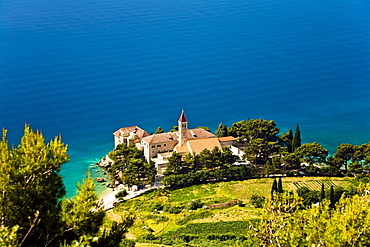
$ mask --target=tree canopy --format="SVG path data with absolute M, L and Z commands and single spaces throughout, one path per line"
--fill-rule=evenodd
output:
M 102 225 L 105 213 L 99 204 L 94 189 L 94 184 L 90 176 L 79 186 L 76 197 L 69 199 L 63 198 L 65 191 L 61 176 L 58 174 L 63 163 L 68 161 L 67 147 L 58 136 L 46 143 L 41 132 L 32 130 L 27 124 L 19 145 L 9 148 L 7 137 L 7 131 L 3 129 L 3 135 L 0 144 L 0 246 L 68 246 L 74 243 L 84 242 L 84 246 L 118 246 L 128 228 L 132 223 L 134 217 L 129 217 L 117 224 L 116 228 L 108 231 L 104 236 L 97 232 Z M 106 245 L 105 236 L 119 234 L 121 238 L 112 245 Z

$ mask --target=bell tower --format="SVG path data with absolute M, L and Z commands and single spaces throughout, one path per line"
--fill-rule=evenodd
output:
M 178 146 L 181 147 L 184 142 L 186 134 L 186 130 L 188 129 L 188 123 L 184 113 L 184 110 L 182 110 L 182 112 L 178 121 L 179 140 Z

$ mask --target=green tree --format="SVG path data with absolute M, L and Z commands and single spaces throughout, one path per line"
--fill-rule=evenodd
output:
M 330 202 L 330 208 L 334 208 L 335 206 L 335 197 L 334 188 L 332 185 L 330 188 L 329 200 Z
M 35 132 L 25 125 L 24 134 L 19 145 L 10 149 L 6 136 L 7 131 L 3 130 L 2 140 L 0 146 L 0 246 L 68 246 L 75 243 L 82 242 L 87 246 L 111 246 L 109 245 L 96 245 L 96 241 L 101 237 L 98 231 L 102 225 L 102 221 L 105 214 L 100 205 L 94 192 L 94 184 L 90 176 L 80 185 L 76 197 L 69 199 L 61 199 L 65 192 L 61 177 L 58 173 L 62 164 L 68 161 L 67 146 L 61 142 L 60 135 L 46 144 L 40 131 Z M 124 222 L 125 226 L 132 225 L 132 221 Z M 110 233 L 114 234 L 111 229 Z
M 279 133 L 279 129 L 276 127 L 276 123 L 272 120 L 269 121 L 261 119 L 250 119 L 247 121 L 241 121 L 233 124 L 228 130 L 229 134 L 241 141 L 245 139 L 249 141 L 253 139 L 262 139 L 268 142 L 276 142 L 278 139 L 277 134 Z
M 207 149 L 205 149 L 201 151 L 198 156 L 199 157 L 198 160 L 199 163 L 202 168 L 202 169 L 206 169 L 206 170 L 214 168 L 214 162 L 213 155 L 211 151 Z
M 176 175 L 186 173 L 186 172 L 184 169 L 184 162 L 182 158 L 182 155 L 176 152 L 172 152 L 174 153 L 168 159 L 167 167 L 165 173 L 164 171 L 164 175 L 168 176 L 169 175 Z
M 238 139 L 238 141 L 244 141 L 248 143 L 247 147 L 244 151 L 244 156 L 243 158 L 255 164 L 260 164 L 264 165 L 269 158 L 273 155 L 277 153 L 279 149 L 277 140 L 278 140 L 277 134 L 279 133 L 279 129 L 276 126 L 276 124 L 273 120 L 269 121 L 261 119 L 253 120 L 255 119 L 250 119 L 247 121 L 241 121 L 233 124 L 228 130 L 230 134 Z
M 301 146 L 301 136 L 299 126 L 297 123 L 296 128 L 293 138 L 292 143 L 292 150 L 293 152 L 298 148 Z
M 290 153 L 286 155 L 282 158 L 282 160 L 287 168 L 299 168 L 300 166 L 300 156 L 298 154 L 294 153 Z
M 292 150 L 293 134 L 291 128 L 288 132 L 284 133 L 282 133 L 279 137 L 279 142 L 280 146 L 285 147 L 286 147 L 289 154 L 290 152 L 291 154 Z
M 18 225 L 19 227 L 17 234 L 20 245 L 24 245 L 33 246 L 42 244 L 43 245 L 50 241 L 50 236 L 54 236 L 58 230 L 53 226 L 58 225 L 58 214 L 57 205 L 58 201 L 65 193 L 62 178 L 58 173 L 62 164 L 68 162 L 67 146 L 62 143 L 60 135 L 46 144 L 44 138 L 40 131 L 35 132 L 27 125 L 25 127 L 23 136 L 18 146 L 9 149 L 8 142 L 6 137 L 7 131 L 3 130 L 2 140 L 0 144 L 0 218 L 2 227 L 12 228 Z
M 325 198 L 325 186 L 323 182 L 321 185 L 320 201 L 321 203 Z
M 284 190 L 283 189 L 282 181 L 281 177 L 279 177 L 277 185 L 277 192 L 279 193 L 283 193 Z
M 154 133 L 155 134 L 157 134 L 164 133 L 164 129 L 160 127 L 158 127 Z
M 334 156 L 336 158 L 342 161 L 342 164 L 345 168 L 346 173 L 348 170 L 348 162 L 354 158 L 354 155 L 356 151 L 356 146 L 351 144 L 345 143 L 339 145 Z
M 154 182 L 156 171 L 154 162 L 146 162 L 144 156 L 143 151 L 139 150 L 134 144 L 127 145 L 126 142 L 118 145 L 113 151 L 108 154 L 109 156 L 114 162 L 113 166 L 108 170 L 114 177 L 118 171 L 122 171 L 122 177 L 121 175 L 122 182 L 130 186 L 135 185 L 141 185 L 150 184 Z
M 222 163 L 228 166 L 230 166 L 232 165 L 237 161 L 238 157 L 232 153 L 232 152 L 226 145 L 224 148 L 223 146 L 223 151 L 221 156 L 222 160 Z
M 228 136 L 228 129 L 226 125 L 221 123 L 217 126 L 219 127 L 215 130 L 217 131 L 215 132 L 217 137 L 223 137 Z
M 278 187 L 276 179 L 274 179 L 271 190 L 271 196 L 273 196 L 273 194 L 277 192 L 277 185 Z
M 63 228 L 64 229 L 61 234 L 62 238 L 68 242 L 77 239 L 81 236 L 92 236 L 96 235 L 99 230 L 100 226 L 103 224 L 103 220 L 105 215 L 101 202 L 98 201 L 98 197 L 95 193 L 95 185 L 89 173 L 88 172 L 88 177 L 82 183 L 77 185 L 78 190 L 77 191 L 76 196 L 70 199 L 63 199 L 61 203 L 61 209 L 60 211 L 61 219 L 64 225 Z
M 169 131 L 172 132 L 178 131 L 178 126 L 174 126 L 172 127 L 174 128 Z
M 335 209 L 330 209 L 328 201 L 324 200 L 321 207 L 311 207 L 301 210 L 296 210 L 302 206 L 302 200 L 294 194 L 284 192 L 281 196 L 272 200 L 268 198 L 262 211 L 261 220 L 256 223 L 251 223 L 251 225 L 247 230 L 247 238 L 251 240 L 252 246 L 370 246 L 370 213 L 368 209 L 370 205 L 369 195 L 356 195 L 352 198 L 342 198 L 337 205 Z M 360 190 L 364 191 L 365 187 Z
M 265 169 L 264 171 L 265 175 L 268 175 L 280 173 L 280 159 L 279 157 L 275 157 L 272 159 L 268 159 L 265 165 Z
M 328 150 L 323 148 L 322 145 L 319 144 L 315 142 L 311 143 L 308 143 L 304 144 L 298 148 L 297 148 L 295 152 L 302 157 L 302 161 L 307 163 L 311 166 L 314 164 L 318 164 L 325 163 L 328 152 Z

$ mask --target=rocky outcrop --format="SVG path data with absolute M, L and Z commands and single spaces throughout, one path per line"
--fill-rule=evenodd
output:
M 107 154 L 106 157 L 104 157 L 97 163 L 96 164 L 101 167 L 106 168 L 111 167 L 114 163 L 114 161 L 112 159 L 111 160 Z

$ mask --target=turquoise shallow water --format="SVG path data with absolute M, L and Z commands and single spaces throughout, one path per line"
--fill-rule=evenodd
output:
M 96 162 L 113 147 L 113 132 L 120 127 L 138 125 L 152 133 L 159 125 L 167 130 L 174 126 L 183 107 L 191 127 L 208 126 L 214 131 L 220 121 L 227 124 L 249 118 L 274 119 L 283 132 L 300 124 L 303 142 L 317 141 L 334 152 L 338 144 L 345 142 L 359 144 L 369 142 L 370 112 L 369 84 L 370 74 L 370 19 L 368 15 L 370 3 L 365 0 L 320 1 L 284 0 L 237 0 L 233 1 L 215 0 L 190 0 L 178 1 L 156 0 L 117 1 L 111 0 L 67 0 L 62 3 L 44 0 L 6 0 L 0 2 L 0 126 L 9 129 L 10 142 L 18 143 L 25 122 L 42 131 L 48 139 L 60 133 L 69 147 L 71 159 L 63 168 L 62 172 L 69 196 L 74 194 L 76 183 L 84 177 L 88 168 Z

